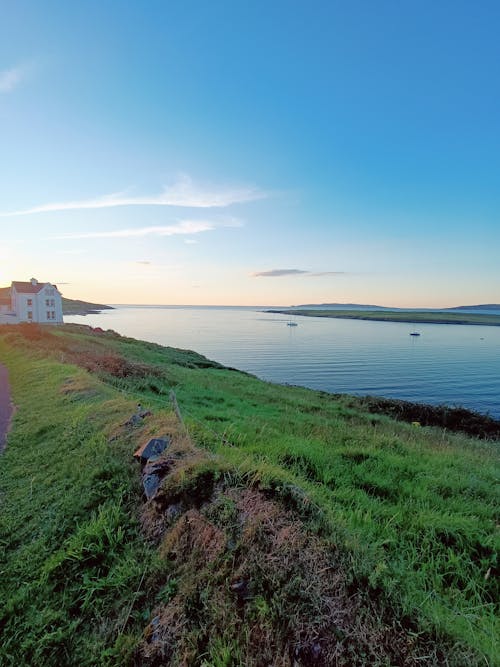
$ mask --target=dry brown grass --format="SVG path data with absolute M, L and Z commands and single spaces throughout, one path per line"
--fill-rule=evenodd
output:
M 59 336 L 53 331 L 52 327 L 33 324 L 20 324 L 15 326 L 10 325 L 7 337 L 10 343 L 20 347 L 29 344 L 29 349 L 33 351 L 33 342 L 37 350 L 45 356 L 53 356 L 64 362 L 72 363 L 93 373 L 108 375 L 115 378 L 140 377 L 162 377 L 163 373 L 157 366 L 133 361 L 111 351 L 98 339 L 107 334 L 96 332 L 96 338 L 91 341 L 85 341 L 77 337 L 72 338 Z M 95 333 L 90 326 L 85 333 Z
M 160 548 L 160 555 L 169 559 L 183 559 L 189 553 L 191 559 L 196 559 L 202 567 L 213 561 L 224 552 L 226 545 L 226 537 L 223 531 L 212 524 L 197 509 L 190 509 L 181 516 L 165 537 Z
M 243 665 L 251 667 L 274 667 L 376 665 L 438 665 L 441 659 L 430 640 L 420 636 L 418 644 L 412 634 L 394 622 L 384 622 L 375 604 L 353 586 L 350 576 L 340 564 L 334 548 L 315 534 L 277 499 L 256 488 L 229 486 L 214 473 L 218 463 L 190 446 L 177 452 L 182 458 L 172 459 L 172 467 L 156 499 L 147 504 L 145 528 L 158 541 L 161 537 L 160 555 L 171 563 L 170 581 L 175 582 L 175 595 L 155 608 L 136 657 L 138 665 Z M 209 468 L 214 474 L 207 477 Z
M 115 354 L 106 353 L 100 354 L 93 350 L 82 351 L 69 349 L 66 350 L 67 360 L 93 373 L 104 373 L 116 378 L 139 377 L 162 377 L 162 372 L 157 367 L 137 362 L 133 362 Z

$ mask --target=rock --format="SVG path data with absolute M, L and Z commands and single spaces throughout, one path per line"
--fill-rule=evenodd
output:
M 314 642 L 311 647 L 311 652 L 312 658 L 317 661 L 320 657 L 322 652 L 321 644 L 320 646 L 319 642 Z
M 146 627 L 144 633 L 146 640 L 151 643 L 154 643 L 159 640 L 159 634 L 160 618 L 159 616 L 155 616 Z
M 299 661 L 295 664 L 301 664 L 314 665 L 319 663 L 321 659 L 322 649 L 321 645 L 319 641 L 313 641 L 311 643 L 297 647 L 295 650 L 295 659 Z
M 127 426 L 135 426 L 139 424 L 142 421 L 140 416 L 137 414 L 133 414 L 130 419 L 126 421 L 124 425 Z
M 182 513 L 183 509 L 182 503 L 173 503 L 166 508 L 165 512 L 165 516 L 167 520 L 173 522 Z
M 249 582 L 245 579 L 234 582 L 231 586 L 231 591 L 236 594 L 240 602 L 244 602 L 250 600 L 252 597 L 249 587 Z
M 152 415 L 152 412 L 149 410 L 143 410 L 141 404 L 138 404 L 136 413 L 130 417 L 130 419 L 125 422 L 124 426 L 135 426 L 141 423 L 142 420 L 147 417 Z
M 149 461 L 153 461 L 159 458 L 159 457 L 169 446 L 171 442 L 170 438 L 153 438 L 137 449 L 133 456 L 140 461 L 143 466 Z
M 162 460 L 148 461 L 143 469 L 142 478 L 142 482 L 145 495 L 148 501 L 155 495 L 160 486 L 162 480 L 169 470 L 171 466 L 171 461 L 167 459 Z

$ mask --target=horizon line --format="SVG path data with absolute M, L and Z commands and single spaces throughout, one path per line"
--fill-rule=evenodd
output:
M 312 307 L 319 309 L 324 304 L 300 304 L 296 305 L 256 304 L 241 304 L 236 303 L 228 304 L 204 304 L 194 303 L 190 304 L 156 303 L 109 303 L 105 304 L 94 304 L 97 305 L 105 305 L 115 307 L 175 307 L 179 308 L 186 307 L 215 308 L 219 307 L 260 308 L 279 308 L 294 309 Z M 437 306 L 388 306 L 357 304 L 350 302 L 334 304 L 337 306 L 354 306 L 366 308 L 382 308 L 390 310 L 439 311 L 460 308 L 476 308 L 479 306 L 500 306 L 500 304 L 475 304 L 435 307 Z M 85 301 L 82 298 L 77 300 Z M 327 310 L 327 305 L 323 308 Z M 93 304 L 90 300 L 88 303 Z M 69 299 L 71 297 L 64 297 Z

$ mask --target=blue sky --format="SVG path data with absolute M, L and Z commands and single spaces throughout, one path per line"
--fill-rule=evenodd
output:
M 0 284 L 31 277 L 58 282 L 66 296 L 116 303 L 287 304 L 318 302 L 353 302 L 405 306 L 444 306 L 465 303 L 500 302 L 500 93 L 498 80 L 500 3 L 496 2 L 239 2 L 17 2 L 4 3 L 0 11 Z

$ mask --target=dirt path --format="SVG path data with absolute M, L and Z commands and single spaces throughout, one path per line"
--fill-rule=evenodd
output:
M 4 366 L 0 364 L 0 454 L 6 445 L 6 438 L 13 410 L 13 406 L 11 402 L 10 389 L 8 378 L 8 371 Z

